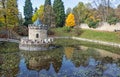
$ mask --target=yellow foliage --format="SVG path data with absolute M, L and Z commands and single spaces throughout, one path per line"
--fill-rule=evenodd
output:
M 66 21 L 66 26 L 71 26 L 69 27 L 75 26 L 75 18 L 73 14 L 71 13 L 70 13 L 67 18 Z
M 74 51 L 74 48 L 70 47 L 65 47 L 65 54 L 68 59 L 70 59 L 71 58 Z
M 37 14 L 34 14 L 32 18 L 32 20 L 33 22 L 37 20 L 38 16 Z
M 96 21 L 94 17 L 95 16 L 90 16 L 90 18 L 94 21 Z

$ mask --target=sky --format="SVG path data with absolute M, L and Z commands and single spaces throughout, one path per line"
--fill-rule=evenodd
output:
M 61 0 L 64 2 L 65 10 L 70 7 L 71 8 L 75 7 L 79 2 L 90 3 L 93 1 L 91 0 Z M 40 5 L 44 5 L 45 0 L 31 0 L 33 8 L 35 9 L 35 7 L 39 8 Z M 23 14 L 23 7 L 25 4 L 25 0 L 18 0 L 18 8 L 20 12 L 21 12 L 23 17 L 24 17 Z M 118 0 L 111 0 L 114 2 L 115 6 L 116 7 L 119 3 L 120 5 L 120 1 Z M 51 0 L 52 4 L 54 0 Z
M 92 1 L 90 0 L 61 0 L 64 2 L 65 10 L 70 7 L 71 8 L 75 7 L 79 2 L 82 2 L 87 3 Z M 31 0 L 33 8 L 35 9 L 35 7 L 39 8 L 40 5 L 44 5 L 45 0 Z M 25 0 L 18 0 L 18 8 L 19 10 L 22 14 L 23 17 L 23 7 L 25 4 Z M 54 0 L 51 0 L 52 4 Z

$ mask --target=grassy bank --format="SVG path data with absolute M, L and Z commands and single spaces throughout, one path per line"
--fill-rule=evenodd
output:
M 19 51 L 19 47 L 18 44 L 14 43 L 6 42 L 0 42 L 0 53 L 5 53 L 18 52 Z
M 87 42 L 83 41 L 80 41 L 69 39 L 70 40 L 66 39 L 56 39 L 54 43 L 58 45 L 67 46 L 75 46 L 76 47 L 81 45 L 89 47 L 101 49 L 109 51 L 115 53 L 120 54 L 120 48 L 118 48 L 110 46 L 101 45 L 96 43 Z
M 98 40 L 110 42 L 120 43 L 120 33 L 114 32 L 106 32 L 102 31 L 88 30 L 82 30 L 82 31 L 81 35 L 78 35 L 77 37 L 85 38 L 94 40 Z M 73 29 L 69 32 L 65 32 L 63 28 L 55 28 L 51 30 L 55 33 L 55 36 L 76 36 L 76 32 L 75 33 L 76 29 Z M 78 30 L 78 29 L 77 28 L 77 30 Z

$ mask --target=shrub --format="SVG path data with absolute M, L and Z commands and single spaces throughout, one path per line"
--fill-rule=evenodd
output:
M 108 22 L 110 24 L 115 24 L 120 21 L 119 20 L 117 17 L 109 17 Z
M 83 31 L 81 28 L 77 27 L 76 27 L 74 31 L 76 36 L 80 36 L 83 32 Z
M 47 34 L 50 35 L 54 35 L 55 34 L 54 31 L 53 31 L 50 29 L 49 29 Z
M 25 26 L 16 26 L 13 28 L 13 32 L 14 31 L 18 34 L 22 36 L 27 36 L 28 34 L 28 28 Z
M 72 31 L 71 30 L 71 27 L 67 26 L 64 26 L 63 29 L 63 31 L 68 32 Z
M 94 20 L 90 18 L 89 18 L 85 20 L 85 23 L 87 23 L 89 27 L 94 28 L 96 28 L 99 21 L 100 20 Z

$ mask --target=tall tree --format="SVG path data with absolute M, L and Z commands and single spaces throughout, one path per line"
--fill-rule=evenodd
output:
M 31 0 L 27 0 L 25 1 L 24 12 L 25 20 L 24 25 L 28 26 L 28 24 L 32 24 L 32 20 L 33 10 Z
M 55 15 L 55 23 L 56 27 L 63 27 L 63 26 L 65 22 L 65 15 L 64 6 L 62 0 L 54 0 L 53 8 Z
M 44 18 L 43 22 L 46 26 L 47 25 L 51 27 L 54 23 L 54 19 L 55 17 L 53 9 L 51 5 L 51 0 L 45 0 L 44 9 L 44 13 L 43 17 L 44 15 L 43 19 Z
M 6 11 L 7 19 L 7 23 L 10 25 L 18 25 L 18 14 L 19 12 L 18 11 L 17 0 L 8 0 L 7 3 L 7 13 Z
M 84 21 L 88 15 L 89 11 L 88 13 L 88 10 L 84 4 L 85 3 L 79 2 L 77 6 L 73 8 L 73 14 L 75 15 L 76 25 L 81 25 L 79 24 L 84 23 Z
M 44 6 L 51 5 L 51 0 L 45 0 L 45 2 Z
M 6 13 L 6 4 L 7 0 L 1 0 L 0 3 L 0 20 L 1 26 L 5 25 L 7 28 L 7 24 Z
M 55 18 L 55 15 L 53 9 L 51 5 L 46 5 L 44 8 L 44 18 L 43 16 L 44 20 L 43 23 L 46 25 L 51 26 L 49 27 L 53 26 Z
M 43 18 L 44 10 L 44 6 L 42 4 L 37 11 L 36 11 L 32 17 L 32 19 L 33 23 L 36 19 L 37 20 L 38 17 L 43 23 Z

